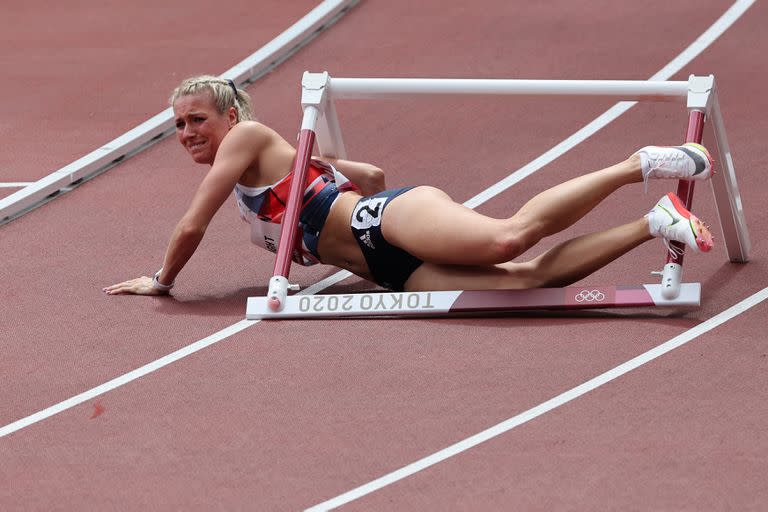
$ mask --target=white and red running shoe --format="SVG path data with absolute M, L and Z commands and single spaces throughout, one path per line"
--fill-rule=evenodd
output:
M 650 212 L 645 216 L 648 220 L 650 233 L 653 237 L 661 238 L 668 250 L 675 256 L 682 252 L 670 244 L 671 240 L 683 243 L 697 252 L 709 252 L 713 246 L 713 238 L 707 226 L 687 209 L 675 193 L 670 192 L 659 200 Z
M 711 155 L 704 146 L 694 143 L 687 143 L 681 146 L 647 146 L 635 152 L 640 156 L 643 178 L 645 184 L 651 178 L 660 178 L 690 180 L 704 180 L 710 178 L 712 173 L 713 161 Z

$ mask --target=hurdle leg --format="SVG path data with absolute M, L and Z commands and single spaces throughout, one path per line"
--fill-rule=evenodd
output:
M 283 308 L 289 289 L 298 289 L 297 285 L 290 285 L 288 279 L 292 257 L 297 242 L 299 213 L 301 206 L 307 170 L 315 140 L 315 128 L 319 114 L 319 109 L 313 105 L 305 107 L 296 156 L 292 168 L 292 179 L 284 217 L 282 222 L 276 260 L 272 277 L 269 282 L 268 296 L 267 304 L 272 311 L 279 311 Z
M 673 299 L 679 295 L 682 278 L 682 269 L 685 245 L 679 242 L 673 241 L 670 243 L 676 250 L 674 255 L 671 251 L 667 251 L 665 264 L 662 273 L 662 294 L 665 299 Z M 704 111 L 692 110 L 689 114 L 688 126 L 686 131 L 685 142 L 692 142 L 701 144 L 703 135 L 705 116 Z M 680 180 L 678 183 L 677 194 L 688 210 L 692 208 L 694 185 L 694 181 Z
M 748 262 L 751 245 L 742 202 L 737 182 L 733 159 L 718 99 L 715 94 L 709 111 L 708 121 L 705 127 L 705 138 L 708 148 L 712 152 L 716 162 L 717 171 L 710 181 L 723 237 L 723 242 L 730 261 L 736 263 Z

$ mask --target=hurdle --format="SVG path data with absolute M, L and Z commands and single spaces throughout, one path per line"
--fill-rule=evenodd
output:
M 626 307 L 696 307 L 700 305 L 701 284 L 682 282 L 684 245 L 673 242 L 675 254 L 668 250 L 662 271 L 650 273 L 661 276 L 661 283 L 617 286 L 576 286 L 519 290 L 477 290 L 401 292 L 381 292 L 335 295 L 287 295 L 300 288 L 288 280 L 295 243 L 304 181 L 315 142 L 321 156 L 346 159 L 347 155 L 335 106 L 335 100 L 374 100 L 446 95 L 588 96 L 615 99 L 621 101 L 660 101 L 685 103 L 688 114 L 685 142 L 703 143 L 705 138 L 718 170 L 710 180 L 725 246 L 730 262 L 748 262 L 750 243 L 731 152 L 717 95 L 714 76 L 690 76 L 688 81 L 574 80 L 387 78 L 333 78 L 327 73 L 304 72 L 301 99 L 303 115 L 296 156 L 292 168 L 293 177 L 281 230 L 274 269 L 266 297 L 248 297 L 246 319 L 376 316 L 446 316 L 458 314 L 528 310 L 554 310 Z M 676 192 L 687 208 L 691 208 L 694 187 L 693 182 L 680 180 Z

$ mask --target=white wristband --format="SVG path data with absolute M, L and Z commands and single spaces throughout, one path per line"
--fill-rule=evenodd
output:
M 158 277 L 164 268 L 162 268 L 155 273 L 153 278 L 152 283 L 153 288 L 159 291 L 164 292 L 168 292 L 174 287 L 175 281 L 168 285 L 163 284 L 158 281 Z

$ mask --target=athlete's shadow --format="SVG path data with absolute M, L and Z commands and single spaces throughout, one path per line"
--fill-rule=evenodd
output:
M 476 312 L 442 317 L 394 316 L 389 319 L 411 319 L 419 318 L 444 323 L 448 320 L 457 325 L 477 325 L 478 321 L 487 320 L 513 327 L 521 320 L 554 319 L 575 326 L 592 323 L 596 320 L 644 320 L 644 323 L 669 325 L 670 320 L 677 320 L 682 328 L 690 328 L 700 323 L 701 319 L 696 318 L 696 308 L 617 308 L 615 309 L 583 310 L 544 310 L 497 312 Z M 265 297 L 268 291 L 268 286 L 242 287 L 230 294 L 208 295 L 173 295 L 161 301 L 157 309 L 159 313 L 171 315 L 221 316 L 244 315 L 246 302 L 249 297 Z M 321 294 L 341 294 L 382 293 L 387 291 L 361 278 L 353 276 L 317 292 Z M 708 290 L 717 290 L 732 280 L 735 273 L 744 271 L 747 265 L 727 262 L 722 265 L 702 283 L 703 293 L 702 301 L 706 301 Z M 333 275 L 338 271 L 331 269 L 325 275 L 313 281 L 319 282 Z M 349 319 L 363 320 L 363 316 Z M 311 284 L 301 288 L 308 288 Z
M 219 317 L 240 314 L 244 319 L 247 301 L 248 297 L 265 297 L 268 292 L 268 286 L 253 286 L 241 288 L 230 293 L 218 294 L 202 294 L 191 292 L 175 292 L 159 301 L 156 309 L 158 313 L 166 315 L 175 315 L 214 316 Z M 320 294 L 347 294 L 384 292 L 385 290 L 357 277 L 349 278 L 343 282 L 334 284 L 318 292 Z M 305 287 L 302 283 L 302 289 L 310 288 L 314 281 L 319 281 L 333 275 L 337 271 L 330 271 L 327 276 L 312 280 Z
M 477 313 L 473 313 L 441 318 L 427 318 L 431 322 L 444 322 L 448 319 L 452 324 L 464 326 L 477 326 L 479 322 L 485 321 L 492 322 L 499 328 L 513 328 L 517 326 L 530 326 L 532 322 L 539 322 L 545 327 L 548 320 L 559 326 L 568 326 L 574 330 L 579 329 L 582 325 L 585 330 L 594 327 L 597 320 L 619 321 L 624 320 L 641 320 L 645 324 L 651 325 L 656 324 L 670 326 L 670 321 L 682 328 L 691 328 L 700 323 L 701 319 L 695 318 L 696 310 L 689 308 L 668 308 L 661 310 L 630 308 L 615 309 L 585 310 L 541 310 Z
M 240 313 L 244 319 L 247 300 L 250 297 L 265 297 L 268 292 L 268 286 L 263 285 L 239 288 L 231 293 L 219 294 L 196 294 L 192 292 L 175 292 L 159 301 L 157 310 L 160 314 L 171 315 L 220 316 L 231 316 Z M 384 292 L 385 290 L 363 279 L 353 276 L 341 282 L 333 284 L 317 293 L 322 294 L 349 294 L 373 292 Z M 334 275 L 339 271 L 330 268 L 324 275 L 307 278 L 305 275 L 300 279 L 301 289 L 305 289 Z M 302 281 L 307 281 L 306 286 Z
M 211 295 L 179 293 L 164 297 L 159 301 L 156 310 L 160 314 L 173 316 L 182 315 L 226 317 L 238 315 L 245 319 L 245 310 L 248 297 L 257 296 L 264 296 L 268 293 L 265 286 L 240 288 L 232 293 Z
M 582 324 L 590 324 L 597 320 L 642 320 L 644 324 L 656 324 L 669 326 L 672 319 L 677 326 L 684 328 L 691 328 L 707 319 L 698 317 L 700 308 L 690 307 L 681 308 L 649 307 L 647 308 L 625 308 L 582 310 L 567 310 L 549 311 L 545 310 L 531 311 L 519 311 L 492 313 L 474 313 L 452 318 L 460 325 L 476 325 L 477 318 L 498 319 L 508 319 L 513 326 L 516 320 L 555 319 L 563 321 L 575 327 Z M 702 294 L 701 301 L 702 307 L 706 306 L 709 296 L 713 300 L 720 289 L 733 284 L 735 275 L 749 269 L 758 273 L 764 272 L 762 262 L 752 261 L 749 265 L 742 263 L 725 262 L 712 274 L 702 281 Z

